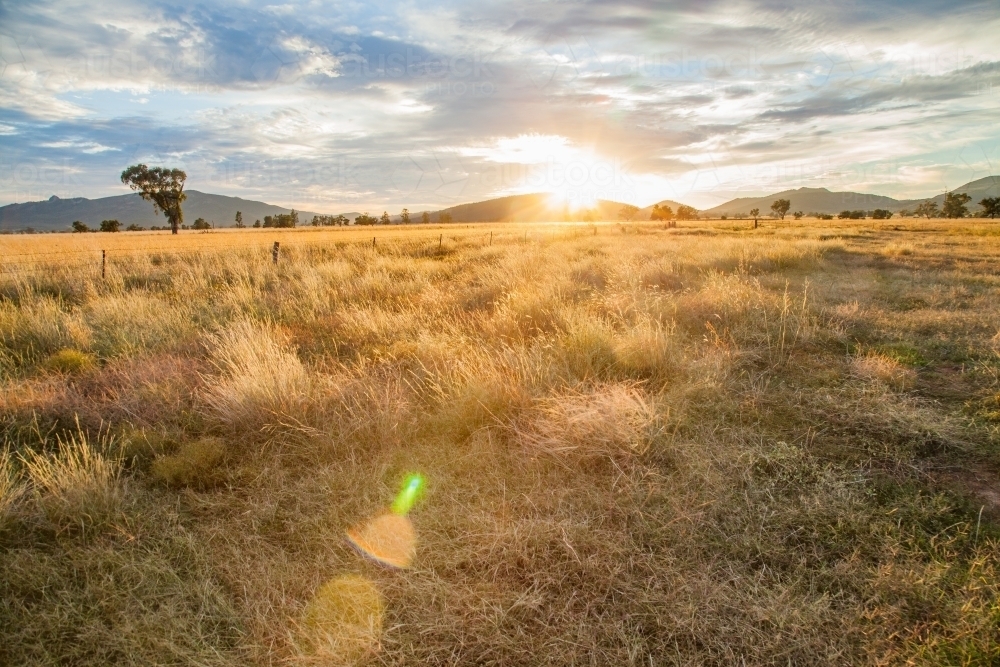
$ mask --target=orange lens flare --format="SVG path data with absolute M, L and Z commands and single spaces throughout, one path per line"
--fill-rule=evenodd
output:
M 416 552 L 416 534 L 408 518 L 399 514 L 388 513 L 353 527 L 347 531 L 347 537 L 351 544 L 363 554 L 383 564 L 402 569 L 410 568 Z

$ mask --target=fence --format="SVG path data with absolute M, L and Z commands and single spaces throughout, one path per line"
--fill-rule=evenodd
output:
M 354 236 L 350 239 L 289 239 L 290 235 L 282 237 L 281 241 L 268 239 L 262 242 L 233 244 L 222 243 L 169 245 L 47 251 L 23 253 L 9 253 L 0 248 L 0 279 L 14 279 L 48 273 L 54 270 L 76 270 L 105 278 L 113 268 L 125 266 L 131 260 L 147 257 L 162 260 L 164 255 L 178 257 L 244 251 L 254 252 L 265 258 L 269 255 L 273 264 L 278 265 L 293 261 L 295 251 L 322 249 L 343 249 L 349 247 L 367 247 L 376 252 L 383 248 L 401 248 L 408 246 L 411 254 L 428 256 L 444 252 L 444 241 L 474 243 L 491 246 L 496 243 L 526 242 L 559 236 L 597 235 L 597 225 L 553 230 L 537 229 L 510 231 L 495 230 L 426 235 L 371 235 L 370 240 Z

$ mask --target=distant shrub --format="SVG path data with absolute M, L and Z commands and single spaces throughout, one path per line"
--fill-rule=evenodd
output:
M 877 220 L 890 219 L 893 214 L 891 211 L 883 209 L 875 209 L 872 213 L 871 217 Z
M 203 218 L 197 218 L 192 225 L 192 229 L 197 230 L 206 230 L 211 229 L 211 224 Z
M 100 224 L 100 232 L 120 232 L 120 221 L 113 219 L 110 220 L 103 220 Z
M 225 450 L 223 442 L 216 438 L 204 438 L 184 443 L 175 454 L 159 456 L 154 460 L 151 471 L 155 479 L 170 486 L 181 487 L 206 488 L 213 485 L 218 479 L 218 467 L 224 456 Z
M 94 359 L 92 355 L 83 352 L 75 349 L 62 349 L 47 358 L 44 365 L 50 370 L 57 372 L 70 374 L 79 373 L 89 369 L 94 366 Z

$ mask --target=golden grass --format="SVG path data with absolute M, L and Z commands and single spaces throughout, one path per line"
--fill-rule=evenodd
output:
M 3 237 L 5 269 L 13 252 L 110 249 L 107 276 L 57 259 L 45 272 L 3 273 L 0 295 L 0 664 L 192 664 L 219 665 L 360 664 L 986 665 L 1000 662 L 1000 507 L 980 479 L 996 480 L 1000 464 L 998 319 L 1000 315 L 1000 238 L 988 223 L 903 220 L 879 227 L 847 221 L 768 223 L 754 232 L 745 221 L 682 222 L 678 230 L 655 225 L 479 225 L 414 228 Z M 427 479 L 426 495 L 409 516 L 400 570 L 361 556 L 345 535 L 376 545 L 367 531 L 413 471 Z M 51 359 L 66 349 L 94 363 L 53 372 Z M 277 267 L 268 253 L 274 239 L 283 250 Z
M 49 521 L 60 529 L 85 528 L 103 523 L 116 511 L 122 499 L 119 462 L 96 449 L 83 431 L 58 440 L 58 449 L 53 455 L 29 450 L 23 462 L 38 504 Z

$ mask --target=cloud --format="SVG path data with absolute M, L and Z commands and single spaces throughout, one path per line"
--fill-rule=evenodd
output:
M 991 120 L 1000 91 L 1000 52 L 992 37 L 1000 26 L 994 3 L 926 0 L 838 5 L 822 2 L 615 2 L 600 0 L 559 3 L 509 2 L 361 4 L 111 1 L 70 5 L 29 2 L 3 5 L 0 33 L 0 131 L 6 145 L 0 167 L 0 201 L 73 194 L 97 196 L 120 192 L 116 174 L 132 160 L 159 161 L 187 168 L 193 186 L 316 210 L 443 206 L 532 187 L 532 181 L 507 178 L 523 164 L 614 164 L 640 204 L 684 194 L 694 204 L 707 204 L 748 188 L 831 184 L 883 188 L 887 193 L 920 195 L 931 172 L 946 180 L 981 171 L 985 160 L 968 155 L 994 155 L 1000 134 Z

